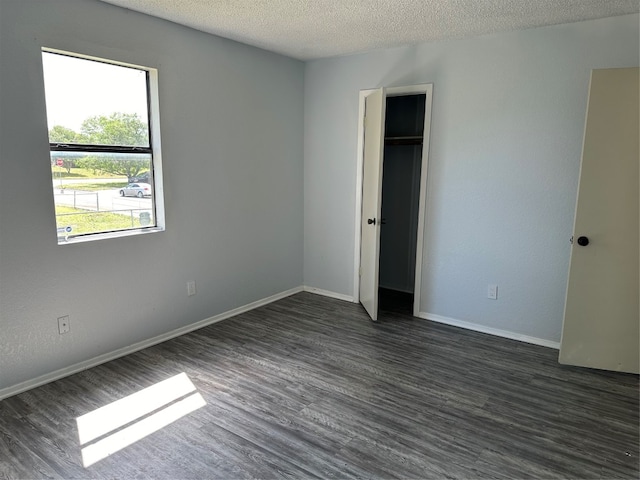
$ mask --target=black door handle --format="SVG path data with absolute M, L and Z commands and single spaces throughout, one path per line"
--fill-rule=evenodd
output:
M 588 237 L 584 236 L 580 236 L 577 240 L 578 245 L 582 246 L 586 246 L 589 244 L 589 240 Z
M 371 218 L 367 220 L 367 222 L 370 226 L 372 224 L 374 225 L 376 224 L 376 220 L 375 218 L 371 219 Z

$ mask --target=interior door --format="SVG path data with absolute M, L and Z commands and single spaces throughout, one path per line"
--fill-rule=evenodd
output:
M 384 124 L 386 101 L 385 89 L 380 89 L 368 95 L 365 101 L 364 141 L 361 241 L 360 274 L 360 301 L 372 319 L 377 321 L 378 307 L 379 262 L 380 244 L 380 225 L 382 190 L 382 177 L 384 142 Z
M 617 69 L 593 70 L 591 79 L 573 243 L 563 329 L 559 359 L 560 363 L 610 370 L 639 373 L 639 290 L 639 157 L 639 122 L 640 88 L 638 68 Z

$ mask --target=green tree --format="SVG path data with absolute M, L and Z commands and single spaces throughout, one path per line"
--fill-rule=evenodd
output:
M 50 143 L 68 143 L 86 145 L 149 146 L 148 125 L 135 114 L 116 112 L 108 116 L 100 115 L 88 118 L 82 122 L 79 133 L 64 126 L 56 125 L 49 132 Z M 110 155 L 90 155 L 79 160 L 69 159 L 63 159 L 63 165 L 69 174 L 71 167 L 77 166 L 115 175 L 126 175 L 129 180 L 150 168 L 150 160 L 125 154 L 120 155 L 112 154 Z
M 55 125 L 49 132 L 49 139 L 50 143 L 77 143 L 79 138 L 79 134 L 73 130 L 63 126 Z M 75 160 L 70 158 L 62 158 L 63 162 L 63 166 L 67 171 L 67 173 L 70 173 L 71 168 L 75 167 Z
M 107 116 L 93 116 L 83 121 L 80 129 L 81 143 L 87 144 L 106 145 L 137 146 L 149 146 L 148 127 L 147 123 L 142 121 L 137 114 L 129 114 L 117 112 Z
M 80 133 L 75 136 L 75 143 L 93 145 L 144 146 L 149 146 L 148 125 L 135 114 L 117 112 L 107 116 L 101 115 L 88 118 L 81 123 Z M 110 155 L 91 155 L 75 162 L 78 166 L 116 175 L 126 175 L 129 180 L 150 168 L 150 160 L 125 154 L 120 155 L 112 154 Z
M 50 143 L 76 143 L 78 140 L 78 133 L 73 130 L 66 127 L 59 125 L 55 125 L 49 132 L 49 139 Z
M 129 155 L 122 155 L 112 154 L 108 156 L 96 155 L 88 156 L 76 161 L 78 167 L 90 169 L 96 171 L 119 175 L 127 176 L 129 182 L 133 182 L 133 178 L 145 171 L 149 170 L 151 162 L 147 159 L 133 158 Z

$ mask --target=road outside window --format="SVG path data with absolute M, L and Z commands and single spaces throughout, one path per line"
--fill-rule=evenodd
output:
M 43 50 L 43 65 L 50 148 L 50 164 L 59 244 L 76 238 L 111 232 L 152 229 L 158 226 L 154 172 L 154 151 L 151 140 L 150 83 L 148 70 Z

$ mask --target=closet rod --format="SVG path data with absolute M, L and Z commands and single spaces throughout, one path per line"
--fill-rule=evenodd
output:
M 385 137 L 385 144 L 392 145 L 423 145 L 423 136 L 395 136 L 393 137 Z

